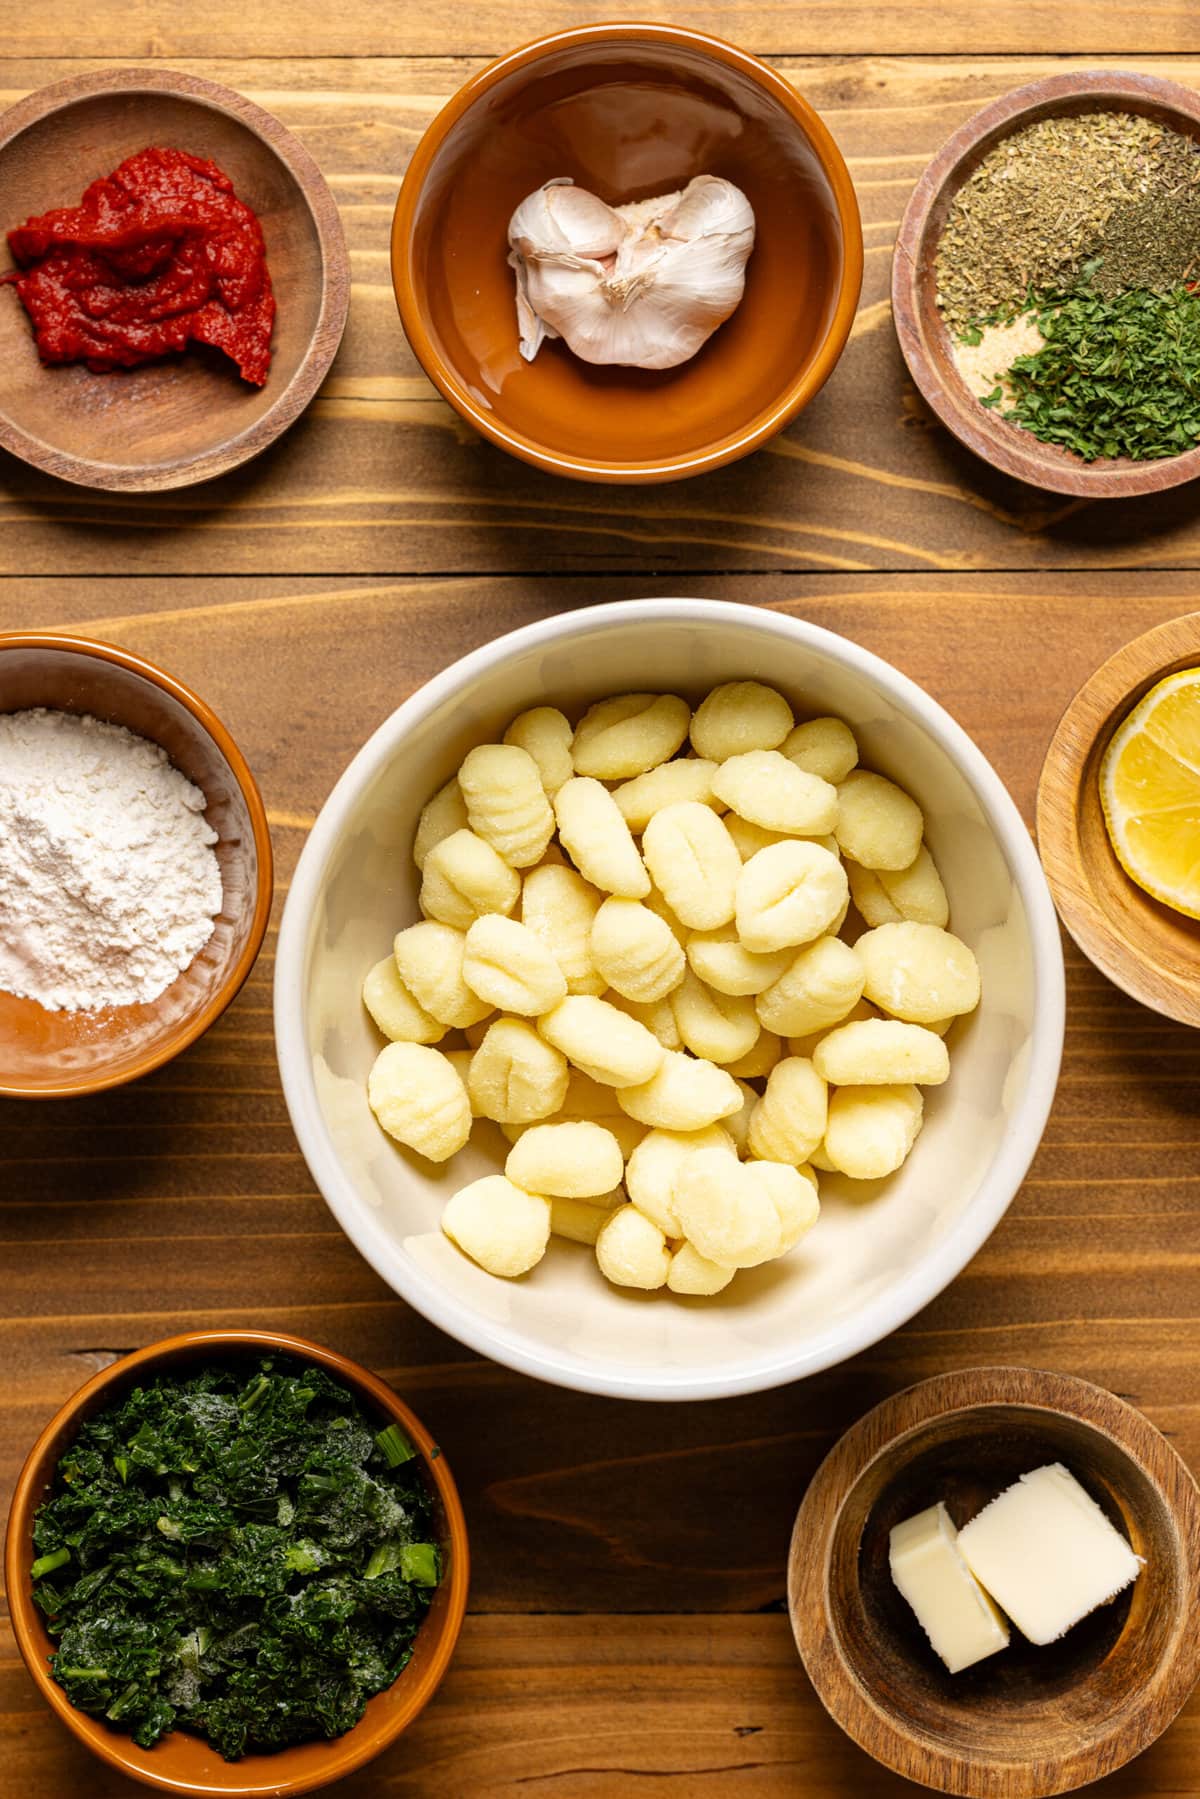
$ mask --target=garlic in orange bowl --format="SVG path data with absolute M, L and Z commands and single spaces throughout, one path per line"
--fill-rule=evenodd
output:
M 746 194 L 727 180 L 706 174 L 693 177 L 684 190 L 612 207 L 565 177 L 552 178 L 516 208 L 508 227 L 509 263 L 514 271 L 522 357 L 531 362 L 547 338 L 561 337 L 573 353 L 589 363 L 626 365 L 644 369 L 670 369 L 691 358 L 738 306 L 745 288 L 745 266 L 754 245 L 755 219 Z

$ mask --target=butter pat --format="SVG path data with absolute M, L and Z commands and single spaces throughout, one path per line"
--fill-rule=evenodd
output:
M 1025 1474 L 974 1518 L 959 1534 L 958 1548 L 972 1572 L 1028 1639 L 1041 1646 L 1056 1640 L 1095 1609 L 1114 1598 L 1138 1577 L 1142 1563 L 1099 1507 L 1061 1464 L 1052 1464 Z
M 951 1673 L 956 1673 L 1008 1646 L 1009 1633 L 1005 1623 L 960 1554 L 955 1528 L 944 1505 L 940 1503 L 894 1527 L 890 1534 L 890 1565 L 893 1581 L 914 1612 L 933 1647 Z

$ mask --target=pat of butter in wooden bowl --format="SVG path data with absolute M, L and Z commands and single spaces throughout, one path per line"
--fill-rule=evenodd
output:
M 960 1548 L 959 1535 L 942 1501 L 891 1528 L 889 1562 L 895 1586 L 910 1606 L 935 1651 L 952 1675 L 1007 1647 L 1011 1639 L 1004 1617 L 971 1571 Z
M 956 1673 L 1009 1646 L 1008 1616 L 1030 1643 L 1049 1646 L 1136 1581 L 1144 1561 L 1069 1470 L 1056 1462 L 1027 1472 L 986 1505 L 958 1532 L 942 1501 L 891 1529 L 889 1559 L 893 1580 L 950 1673 Z
M 950 1794 L 1028 1799 L 1070 1791 L 1130 1761 L 1170 1724 L 1200 1675 L 1200 1638 L 1193 1625 L 1200 1594 L 1200 1492 L 1177 1453 L 1139 1411 L 1106 1391 L 1068 1376 L 1019 1368 L 989 1368 L 944 1374 L 885 1401 L 844 1435 L 819 1469 L 798 1512 L 789 1563 L 789 1605 L 798 1647 L 816 1691 L 835 1721 L 876 1759 L 909 1779 Z M 935 1605 L 954 1592 L 958 1625 L 936 1649 L 892 1576 L 894 1532 L 905 1543 L 905 1525 L 941 1566 Z M 1082 1553 L 1071 1578 L 1052 1583 L 1031 1546 L 1031 1509 L 1042 1549 L 1060 1556 L 1064 1524 Z M 986 1591 L 1017 1624 L 1003 1645 L 1004 1627 L 984 1617 L 980 1601 Z M 951 1553 L 977 1585 L 975 1594 L 946 1574 Z M 1081 1504 L 1060 1479 L 1055 1465 L 1078 1475 Z M 934 1532 L 920 1514 L 941 1507 L 946 1515 Z M 1031 1597 L 1027 1575 L 1036 1572 L 1043 1591 Z

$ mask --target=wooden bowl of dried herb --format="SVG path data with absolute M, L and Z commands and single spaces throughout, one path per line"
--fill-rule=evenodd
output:
M 1099 499 L 1160 491 L 1200 476 L 1200 96 L 1177 84 L 1141 74 L 1102 71 L 1056 75 L 1015 90 L 982 110 L 950 138 L 920 178 L 903 217 L 892 268 L 892 304 L 899 342 L 914 382 L 941 421 L 978 456 L 1006 473 L 1053 492 Z

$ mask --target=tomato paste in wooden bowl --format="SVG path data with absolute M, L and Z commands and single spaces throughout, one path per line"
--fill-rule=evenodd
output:
M 86 485 L 125 492 L 170 489 L 219 475 L 265 449 L 304 409 L 324 377 L 340 342 L 348 304 L 350 271 L 333 196 L 308 152 L 272 116 L 218 84 L 173 71 L 126 69 L 75 77 L 27 97 L 0 118 L 0 190 L 5 195 L 0 251 L 0 444 L 43 471 Z

